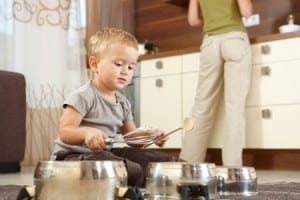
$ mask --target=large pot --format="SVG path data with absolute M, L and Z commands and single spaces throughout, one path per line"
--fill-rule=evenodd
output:
M 124 163 L 121 161 L 42 161 L 37 164 L 34 174 L 34 181 L 36 188 L 36 199 L 43 200 L 58 200 L 62 199 L 83 200 L 91 199 L 95 200 L 99 199 L 104 200 L 111 200 L 115 199 L 117 187 L 126 187 L 127 183 L 127 172 Z
M 216 168 L 215 164 L 211 163 L 198 163 L 176 162 L 163 162 L 159 163 L 149 163 L 146 178 L 145 199 L 187 199 L 191 198 L 196 199 L 214 199 L 218 196 L 217 191 L 217 185 Z
M 255 170 L 253 167 L 238 167 L 230 166 L 232 167 L 225 166 L 221 166 L 216 168 L 218 180 L 218 186 L 217 188 L 219 195 L 223 196 L 232 195 L 240 195 L 249 196 L 257 194 L 257 178 Z

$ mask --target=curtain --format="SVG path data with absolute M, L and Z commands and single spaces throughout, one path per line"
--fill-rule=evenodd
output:
M 86 65 L 86 50 L 84 45 L 85 37 L 85 26 L 84 22 L 85 14 L 85 5 L 83 0 L 2 0 L 0 3 L 0 69 L 9 70 L 19 72 L 25 75 L 27 88 L 27 108 L 26 147 L 23 165 L 35 165 L 38 161 L 49 159 L 54 146 L 54 140 L 57 136 L 59 120 L 62 110 L 61 104 L 68 93 L 83 84 L 88 78 L 88 73 Z

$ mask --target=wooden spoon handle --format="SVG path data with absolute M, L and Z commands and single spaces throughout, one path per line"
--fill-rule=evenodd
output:
M 175 129 L 171 131 L 170 131 L 163 136 L 166 137 L 184 128 L 182 127 L 180 127 Z M 149 143 L 144 145 L 142 148 L 145 148 L 153 144 L 154 142 L 155 144 L 155 142 L 158 138 L 159 137 L 155 138 L 154 137 L 153 141 L 149 142 Z

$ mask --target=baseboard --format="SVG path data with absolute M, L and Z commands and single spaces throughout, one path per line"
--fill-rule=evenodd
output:
M 6 163 L 0 162 L 0 173 L 13 173 L 20 172 L 21 169 L 20 164 L 19 162 L 4 162 Z
M 244 149 L 243 154 L 243 166 L 251 166 L 256 168 L 254 169 L 275 170 L 300 170 L 300 149 Z M 207 150 L 206 162 L 211 162 L 217 165 L 222 165 L 221 158 L 221 149 L 211 149 L 211 148 Z M 178 156 L 180 152 L 180 149 L 161 149 L 161 151 L 174 155 Z

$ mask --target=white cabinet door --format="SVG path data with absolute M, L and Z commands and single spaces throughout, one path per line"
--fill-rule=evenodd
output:
M 182 73 L 191 72 L 199 71 L 200 65 L 200 52 L 196 52 L 198 53 L 194 53 L 186 54 L 182 55 Z
M 140 122 L 141 126 L 152 126 L 168 131 L 180 126 L 182 121 L 181 90 L 181 85 L 182 81 L 181 74 L 182 57 L 180 55 L 142 61 L 140 67 L 141 72 L 140 87 Z M 181 147 L 182 133 L 178 132 L 169 137 L 169 139 L 164 148 L 176 148 Z M 154 144 L 150 147 L 156 147 Z
M 300 104 L 293 105 L 289 105 L 262 107 L 247 107 L 247 123 L 246 146 L 248 148 L 273 148 L 278 149 L 282 148 L 287 149 L 299 149 L 300 145 L 300 124 L 299 120 L 300 108 Z
M 182 114 L 181 113 L 181 74 L 175 75 L 170 75 L 142 78 L 140 82 L 140 120 L 141 126 L 153 126 L 167 131 L 176 128 L 181 125 Z M 165 148 L 177 148 L 181 146 L 182 137 L 180 132 L 170 135 L 168 141 L 165 146 Z
M 180 74 L 181 72 L 181 67 L 182 61 L 181 56 L 169 56 L 171 57 L 166 57 L 162 58 L 154 59 L 143 61 L 141 63 L 140 74 L 141 78 L 154 76 L 158 76 L 176 74 Z
M 253 64 L 257 64 L 266 63 L 277 61 L 286 61 L 300 58 L 299 50 L 300 44 L 300 38 L 289 38 L 291 39 L 286 39 L 269 42 L 265 42 L 252 45 Z
M 300 75 L 300 60 L 291 60 L 293 61 L 279 62 L 262 65 L 257 65 L 253 66 L 252 75 L 252 82 L 251 87 L 247 101 L 247 105 L 252 106 L 263 105 L 286 104 L 296 103 L 300 103 L 300 83 L 299 79 Z
M 250 92 L 247 101 L 246 148 L 273 148 L 277 149 L 283 148 L 287 149 L 300 147 L 300 125 L 299 121 L 300 107 L 300 83 L 299 79 L 300 69 L 300 56 L 299 52 L 300 38 L 292 38 L 275 41 L 260 43 L 252 45 L 253 61 L 252 80 Z

